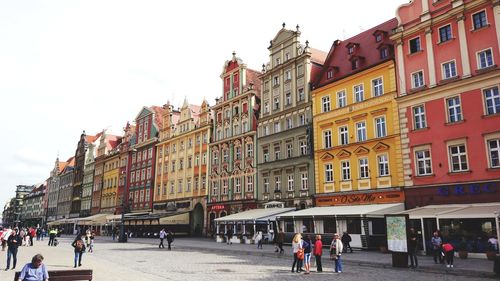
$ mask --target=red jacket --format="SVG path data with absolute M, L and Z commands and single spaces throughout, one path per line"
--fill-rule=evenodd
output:
M 322 249 L 323 245 L 321 240 L 316 240 L 314 247 L 313 254 L 317 256 L 321 256 L 322 254 Z

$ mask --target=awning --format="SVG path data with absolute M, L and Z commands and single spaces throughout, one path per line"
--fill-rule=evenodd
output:
M 340 206 L 319 207 L 315 207 L 301 210 L 294 212 L 284 214 L 277 216 L 279 219 L 299 217 L 316 217 L 325 216 L 323 217 L 332 216 L 375 216 L 380 217 L 386 214 L 392 214 L 400 212 L 404 209 L 404 203 L 395 203 L 393 204 L 376 204 L 362 205 Z
M 479 203 L 475 204 L 457 204 L 435 205 L 430 205 L 413 209 L 407 210 L 400 214 L 408 214 L 410 217 L 410 219 L 431 218 L 455 219 L 456 218 L 494 218 L 500 216 L 500 203 Z
M 121 217 L 122 215 L 120 214 L 118 215 L 107 215 L 106 218 L 107 222 L 110 223 L 117 222 L 121 222 Z
M 255 221 L 260 221 L 275 220 L 276 215 L 292 212 L 296 209 L 294 208 L 265 208 L 263 209 L 253 209 L 246 211 L 215 219 L 216 222 L 234 222 Z
M 159 220 L 159 224 L 162 225 L 174 225 L 185 224 L 189 224 L 189 212 L 185 212 L 187 213 L 183 213 L 170 216 L 162 217 Z
M 102 225 L 106 223 L 107 221 L 107 216 L 110 214 L 95 214 L 97 215 L 88 216 L 90 217 L 79 218 L 77 222 L 78 225 Z

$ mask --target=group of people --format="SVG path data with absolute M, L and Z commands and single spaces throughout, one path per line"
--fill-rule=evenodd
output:
M 46 232 L 44 228 L 38 227 L 31 227 L 27 228 L 16 228 L 16 232 L 21 238 L 21 246 L 33 246 L 33 243 L 35 236 L 37 241 L 42 240 Z M 0 239 L 2 243 L 2 251 L 5 251 L 8 237 L 12 234 L 12 228 L 8 227 L 4 228 L 0 228 Z
M 167 231 L 163 228 L 160 232 L 159 235 L 160 241 L 159 248 L 165 248 L 165 247 L 163 242 L 165 238 L 167 240 L 168 250 L 171 250 L 171 244 L 172 244 L 174 240 L 174 236 L 172 232 L 171 231 Z
M 291 271 L 299 273 L 303 271 L 306 275 L 310 273 L 311 256 L 314 255 L 316 262 L 317 272 L 322 272 L 323 270 L 322 264 L 323 246 L 321 235 L 317 235 L 316 234 L 314 244 L 309 234 L 306 234 L 304 238 L 301 233 L 297 233 L 292 240 L 292 249 L 294 256 L 294 258 Z M 339 234 L 335 233 L 332 241 L 330 245 L 330 259 L 334 261 L 334 267 L 333 271 L 337 273 L 342 273 L 342 264 L 341 255 L 345 251 L 343 242 Z M 349 233 L 344 233 L 343 237 L 348 245 L 351 240 Z M 352 247 L 349 247 L 352 253 Z M 281 247 L 280 253 L 282 251 Z

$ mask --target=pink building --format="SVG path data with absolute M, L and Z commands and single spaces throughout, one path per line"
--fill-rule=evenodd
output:
M 407 208 L 412 208 L 432 205 L 500 202 L 500 97 L 499 92 L 500 74 L 498 66 L 500 59 L 499 49 L 500 11 L 499 1 L 415 0 L 398 8 L 397 13 L 399 24 L 391 37 L 397 44 L 396 55 L 399 89 L 398 101 L 402 132 L 402 146 Z M 492 218 L 455 220 L 430 218 L 418 221 L 427 236 L 439 227 L 450 240 L 471 236 L 496 234 L 499 218 Z M 482 251 L 479 246 L 471 251 Z

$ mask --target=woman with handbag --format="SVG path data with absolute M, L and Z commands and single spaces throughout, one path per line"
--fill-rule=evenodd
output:
M 339 237 L 338 233 L 335 233 L 332 241 L 330 247 L 331 258 L 335 261 L 335 266 L 334 271 L 337 273 L 341 273 L 342 269 L 341 254 L 343 250 L 343 245 Z
M 292 248 L 294 256 L 294 260 L 292 266 L 292 271 L 293 273 L 296 265 L 297 265 L 296 270 L 297 273 L 300 273 L 302 270 L 302 261 L 304 257 L 304 254 L 302 244 L 302 237 L 300 233 L 296 233 L 292 241 Z

